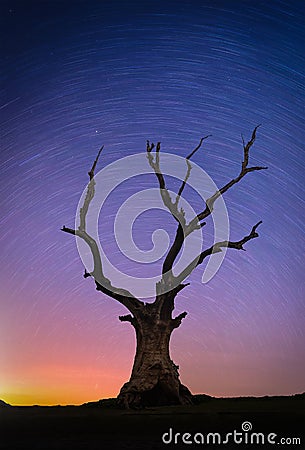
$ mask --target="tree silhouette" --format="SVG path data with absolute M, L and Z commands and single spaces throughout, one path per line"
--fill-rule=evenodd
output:
M 185 404 L 192 403 L 192 394 L 186 386 L 182 385 L 179 379 L 178 366 L 170 359 L 169 345 L 172 331 L 180 326 L 188 312 L 184 312 L 174 317 L 173 312 L 175 307 L 174 300 L 178 293 L 190 283 L 183 283 L 196 267 L 202 263 L 208 256 L 221 252 L 223 248 L 231 248 L 244 251 L 244 244 L 258 236 L 257 229 L 261 221 L 254 225 L 249 234 L 238 241 L 226 241 L 217 242 L 197 255 L 177 276 L 172 271 L 174 263 L 186 239 L 194 230 L 199 229 L 206 224 L 205 220 L 212 214 L 215 202 L 221 196 L 242 179 L 248 173 L 265 169 L 267 167 L 255 166 L 249 167 L 249 152 L 256 139 L 257 126 L 253 131 L 251 138 L 246 144 L 243 139 L 243 159 L 240 172 L 237 177 L 231 180 L 206 200 L 204 209 L 187 223 L 183 208 L 178 205 L 184 189 L 188 181 L 192 167 L 190 161 L 191 157 L 199 150 L 203 142 L 208 136 L 201 139 L 199 144 L 186 158 L 187 171 L 176 197 L 172 198 L 166 186 L 166 181 L 160 169 L 160 142 L 155 145 L 147 141 L 147 155 L 148 161 L 157 178 L 163 203 L 177 222 L 176 234 L 163 262 L 161 279 L 156 285 L 156 295 L 153 303 L 145 303 L 127 290 L 119 287 L 113 286 L 110 280 L 104 276 L 101 256 L 95 239 L 86 232 L 86 219 L 88 210 L 95 193 L 95 169 L 102 151 L 103 146 L 99 151 L 91 169 L 88 174 L 90 179 L 83 205 L 80 211 L 80 223 L 78 229 L 73 229 L 63 226 L 62 231 L 79 237 L 89 246 L 93 259 L 93 270 L 90 274 L 85 270 L 84 278 L 93 277 L 96 285 L 96 289 L 116 300 L 128 309 L 130 314 L 118 317 L 123 322 L 129 322 L 135 329 L 137 345 L 133 367 L 130 380 L 123 385 L 118 396 L 118 402 L 126 408 L 157 404 Z

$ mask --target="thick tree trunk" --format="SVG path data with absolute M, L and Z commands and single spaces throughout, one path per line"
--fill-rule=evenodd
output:
M 148 316 L 140 320 L 138 319 L 134 325 L 136 332 L 137 345 L 135 358 L 131 376 L 129 382 L 125 383 L 121 389 L 118 398 L 119 404 L 127 408 L 138 407 L 153 405 L 186 404 L 192 403 L 192 395 L 187 387 L 183 386 L 179 379 L 178 368 L 170 358 L 169 349 L 169 345 L 171 334 L 174 328 L 172 319 L 166 320 L 155 320 L 153 316 Z

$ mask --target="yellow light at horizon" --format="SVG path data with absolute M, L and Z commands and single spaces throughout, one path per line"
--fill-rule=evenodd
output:
M 24 406 L 39 405 L 43 406 L 62 405 L 78 405 L 92 401 L 117 396 L 119 387 L 123 384 L 124 380 L 121 374 L 113 372 L 110 373 L 99 370 L 85 369 L 82 367 L 44 366 L 32 368 L 21 375 L 15 374 L 14 378 L 7 382 L 2 382 L 0 390 L 0 399 L 14 406 Z

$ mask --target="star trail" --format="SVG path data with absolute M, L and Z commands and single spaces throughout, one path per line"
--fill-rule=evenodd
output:
M 242 137 L 249 140 L 254 126 L 261 124 L 250 156 L 252 165 L 268 166 L 268 170 L 249 174 L 225 195 L 232 240 L 242 239 L 260 219 L 259 237 L 246 245 L 246 253 L 228 249 L 224 262 L 216 276 L 206 284 L 201 283 L 202 268 L 198 267 L 189 278 L 190 286 L 178 295 L 177 312 L 190 312 L 171 340 L 171 357 L 180 367 L 181 379 L 193 392 L 219 396 L 292 394 L 305 391 L 304 224 L 305 219 L 304 196 L 304 3 L 295 0 L 247 1 L 83 1 L 5 1 L 0 4 L 1 36 L 1 217 L 0 398 L 13 404 L 78 404 L 116 395 L 130 374 L 135 348 L 135 340 L 132 328 L 118 321 L 118 315 L 127 313 L 120 304 L 96 291 L 92 280 L 83 278 L 83 266 L 73 237 L 59 231 L 63 224 L 73 227 L 79 198 L 88 180 L 87 174 L 99 148 L 105 146 L 98 169 L 126 156 L 145 151 L 147 139 L 161 141 L 163 151 L 186 157 L 204 135 L 212 134 L 192 160 L 204 169 L 219 187 L 238 175 L 242 159 Z M 112 261 L 125 271 L 141 273 L 141 264 L 132 265 L 117 248 L 113 235 L 113 219 L 123 201 L 138 190 L 158 187 L 155 176 L 148 175 L 115 191 L 105 206 L 105 224 L 101 236 Z M 176 225 L 168 213 L 153 211 L 137 219 L 134 229 L 134 240 L 143 251 L 151 248 L 151 235 L 155 229 L 164 228 L 172 239 Z M 184 194 L 198 213 L 203 209 L 199 199 L 190 189 Z M 173 190 L 180 186 L 173 180 L 169 180 Z M 153 272 L 162 265 L 153 264 Z

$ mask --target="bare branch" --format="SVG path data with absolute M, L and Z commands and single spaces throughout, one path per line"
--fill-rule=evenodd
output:
M 161 190 L 166 190 L 166 191 L 168 195 L 169 196 L 169 194 L 166 189 L 166 186 L 164 177 L 160 169 L 160 159 L 159 155 L 161 146 L 160 142 L 157 143 L 156 151 L 156 155 L 155 162 L 153 156 L 151 152 L 155 147 L 154 143 L 150 144 L 148 140 L 147 143 L 147 157 L 150 165 L 154 171 L 156 175 L 159 182 L 159 186 Z M 166 199 L 168 203 L 170 204 L 166 204 L 166 205 L 170 210 L 170 205 L 171 201 L 170 197 L 169 197 L 169 203 L 168 199 Z
M 179 223 L 176 233 L 175 239 L 168 253 L 164 262 L 163 267 L 162 274 L 170 273 L 174 263 L 182 247 L 184 241 L 187 235 L 185 233 L 185 227 Z M 186 157 L 187 170 L 186 175 L 179 190 L 175 201 L 175 205 L 178 210 L 178 204 L 182 193 L 189 178 L 191 171 L 192 167 L 190 162 L 190 158 L 199 150 L 204 140 L 210 137 L 212 135 L 208 135 L 202 138 L 201 138 L 199 143 L 195 149 Z M 202 227 L 205 223 L 200 226 Z
M 94 179 L 95 169 L 99 158 L 104 146 L 102 146 L 99 151 L 90 171 L 88 173 L 90 181 L 88 185 L 86 196 L 82 207 L 80 210 L 80 221 L 79 230 L 86 230 L 86 218 L 89 207 L 90 204 L 95 194 L 95 184 L 96 184 Z
M 62 231 L 63 231 L 77 236 L 84 240 L 88 245 L 91 251 L 93 258 L 94 268 L 91 273 L 85 271 L 84 277 L 87 278 L 91 276 L 95 279 L 96 289 L 117 300 L 131 311 L 138 308 L 142 305 L 141 301 L 137 299 L 127 290 L 113 286 L 112 285 L 109 279 L 104 276 L 103 272 L 102 263 L 99 250 L 96 241 L 89 235 L 85 231 L 81 230 L 73 230 L 63 226 Z
M 95 194 L 95 186 L 94 173 L 100 155 L 104 147 L 101 147 L 91 169 L 88 173 L 90 180 L 88 186 L 87 191 L 83 205 L 80 209 L 80 224 L 77 231 L 63 226 L 62 231 L 77 236 L 86 242 L 90 249 L 93 259 L 93 271 L 90 273 L 85 270 L 84 278 L 87 278 L 91 276 L 95 279 L 96 289 L 115 299 L 129 309 L 133 313 L 144 304 L 136 298 L 127 290 L 113 286 L 112 285 L 109 279 L 104 276 L 101 257 L 98 246 L 94 238 L 91 237 L 86 231 L 86 217 L 91 202 Z
M 186 157 L 187 168 L 187 172 L 182 184 L 178 192 L 175 202 L 175 204 L 178 204 L 180 198 L 187 182 L 189 178 L 191 171 L 192 167 L 190 162 L 189 161 L 192 156 L 199 150 L 203 142 L 203 141 L 212 136 L 213 135 L 208 135 L 200 139 L 200 141 L 196 148 Z
M 143 303 L 135 297 L 127 290 L 122 288 L 118 288 L 112 285 L 109 279 L 104 276 L 102 280 L 103 284 L 101 284 L 95 279 L 96 286 L 96 290 L 100 291 L 118 301 L 133 313 L 141 307 L 143 306 Z
M 150 165 L 154 171 L 157 177 L 159 183 L 160 193 L 164 204 L 178 223 L 182 222 L 182 224 L 185 224 L 185 220 L 183 208 L 179 211 L 176 203 L 172 201 L 171 197 L 166 187 L 165 179 L 162 172 L 160 168 L 160 154 L 161 144 L 159 141 L 157 144 L 156 151 L 156 155 L 155 160 L 151 151 L 156 147 L 147 140 L 147 157 Z
M 190 285 L 190 283 L 181 283 L 175 287 L 172 291 L 174 292 L 174 295 L 176 295 L 182 290 L 186 287 Z
M 91 277 L 91 274 L 88 272 L 87 271 L 85 267 L 85 271 L 83 277 L 86 278 Z
M 240 174 L 214 193 L 211 197 L 206 200 L 206 205 L 205 209 L 192 220 L 187 226 L 187 230 L 186 234 L 188 235 L 201 221 L 207 217 L 212 213 L 215 201 L 222 195 L 226 192 L 233 186 L 239 182 L 246 174 L 251 172 L 268 169 L 266 167 L 260 166 L 248 167 L 249 159 L 249 153 L 250 149 L 254 143 L 256 138 L 256 132 L 260 124 L 254 128 L 250 141 L 246 145 L 243 138 L 244 157 L 241 169 Z
M 249 241 L 259 236 L 256 230 L 258 226 L 263 222 L 259 221 L 257 224 L 252 227 L 250 234 L 238 241 L 232 242 L 234 241 L 225 241 L 219 242 L 213 245 L 209 248 L 205 250 L 192 261 L 176 278 L 177 282 L 180 283 L 191 274 L 194 269 L 204 261 L 206 257 L 212 255 L 212 254 L 221 252 L 223 248 L 227 247 L 228 248 L 233 248 L 239 250 L 244 250 L 243 245 Z
M 245 146 L 245 142 L 243 134 L 241 134 L 242 141 L 243 147 Z
M 104 144 L 100 149 L 94 162 L 91 169 L 88 173 L 88 174 L 91 181 L 94 177 L 95 173 L 95 169 L 99 158 L 102 151 L 104 147 Z
M 205 140 L 212 136 L 213 135 L 208 135 L 206 136 L 201 138 L 199 143 L 197 147 L 186 157 L 186 160 L 189 160 L 200 148 L 204 140 Z
M 173 328 L 178 328 L 181 324 L 183 319 L 187 316 L 188 313 L 186 312 L 182 312 L 184 313 L 179 314 L 177 317 L 173 318 L 171 324 L 172 322 L 172 328 L 175 329 Z
M 259 125 L 255 127 L 252 133 L 252 135 L 250 141 L 246 144 L 247 145 L 243 144 L 244 152 L 244 160 L 242 164 L 242 171 L 248 166 L 249 158 L 249 151 L 253 144 L 254 144 L 256 137 L 256 132 L 260 125 Z
M 170 273 L 172 269 L 175 260 L 178 255 L 181 248 L 183 244 L 185 238 L 184 236 L 184 232 L 183 228 L 179 222 L 177 229 L 175 238 L 172 245 L 169 250 L 164 261 L 162 269 L 162 274 Z
M 119 316 L 119 320 L 122 322 L 130 322 L 135 328 L 136 324 L 136 320 L 133 316 L 129 314 L 130 315 Z
M 166 206 L 171 213 L 174 218 L 178 223 L 176 238 L 180 243 L 181 237 L 183 243 L 183 231 L 185 224 L 185 214 L 182 208 L 179 211 L 178 207 L 177 202 L 173 202 L 169 193 L 166 187 L 165 180 L 160 168 L 160 150 L 161 146 L 160 142 L 157 143 L 155 160 L 151 151 L 155 148 L 154 144 L 147 141 L 147 157 L 150 165 L 154 171 L 158 179 L 161 197 L 165 206 Z M 171 261 L 178 254 L 176 248 L 178 246 L 173 244 L 164 262 L 162 270 L 162 274 L 167 276 L 166 277 L 168 281 L 172 277 L 171 268 L 172 266 Z
M 61 229 L 61 231 L 63 231 L 70 234 L 75 235 L 76 233 L 76 231 L 74 229 L 68 228 L 64 225 L 63 226 Z
M 246 168 L 245 171 L 247 173 L 255 171 L 264 170 L 268 169 L 268 167 L 264 166 L 252 166 L 254 167 Z
M 186 175 L 181 186 L 179 190 L 176 198 L 175 203 L 177 205 L 179 201 L 186 184 L 189 178 L 191 172 L 192 166 L 188 159 L 186 157 L 187 169 Z
M 147 141 L 147 157 L 150 165 L 156 174 L 159 184 L 161 196 L 164 204 L 172 214 L 176 221 L 178 221 L 178 226 L 175 239 L 165 259 L 162 270 L 162 275 L 167 274 L 167 278 L 172 276 L 171 271 L 173 264 L 183 244 L 185 238 L 184 234 L 185 220 L 185 214 L 182 208 L 178 209 L 178 203 L 190 175 L 192 166 L 189 160 L 200 148 L 204 140 L 211 136 L 209 135 L 202 138 L 196 148 L 186 157 L 187 169 L 186 175 L 176 197 L 175 202 L 173 202 L 167 189 L 166 186 L 165 180 L 160 168 L 160 150 L 161 146 L 160 142 L 157 143 L 155 160 L 151 151 L 155 148 L 154 144 Z
M 156 284 L 156 303 L 158 303 L 161 298 L 164 294 L 162 283 L 162 280 Z M 170 291 L 173 295 L 172 296 L 174 297 L 182 290 L 186 287 L 190 285 L 190 283 L 182 283 L 177 285 Z

